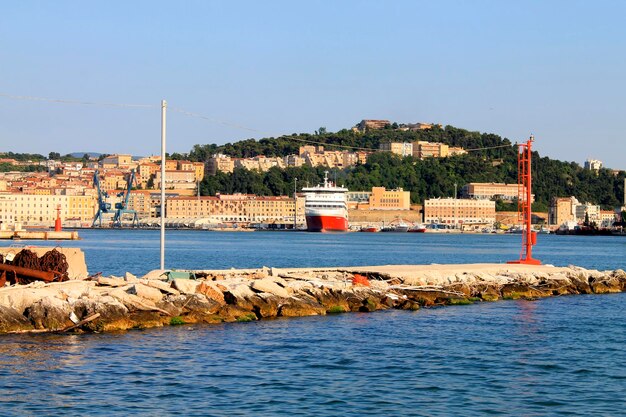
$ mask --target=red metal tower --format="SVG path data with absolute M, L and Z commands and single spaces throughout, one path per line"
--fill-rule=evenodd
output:
M 57 207 L 57 217 L 55 221 L 55 232 L 60 232 L 62 229 L 62 224 L 60 216 L 61 205 L 59 204 Z
M 532 212 L 531 208 L 532 198 L 532 182 L 531 165 L 532 143 L 535 138 L 531 135 L 528 141 L 523 144 L 519 144 L 518 159 L 518 221 L 523 222 L 522 239 L 522 249 L 519 260 L 506 262 L 510 264 L 525 264 L 538 265 L 542 263 L 539 260 L 532 258 L 532 246 L 537 243 L 537 234 L 531 229 L 532 217 Z

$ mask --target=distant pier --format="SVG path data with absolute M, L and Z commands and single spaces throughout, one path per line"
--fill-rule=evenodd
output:
M 77 231 L 35 231 L 20 230 L 16 231 L 0 231 L 0 239 L 27 240 L 79 240 L 80 238 Z

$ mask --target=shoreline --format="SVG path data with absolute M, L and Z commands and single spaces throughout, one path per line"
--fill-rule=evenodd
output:
M 424 307 L 458 305 L 514 299 L 535 299 L 560 295 L 617 293 L 626 291 L 626 273 L 622 270 L 597 271 L 573 266 L 565 267 L 499 264 L 450 264 L 446 265 L 391 265 L 356 267 L 310 268 L 279 268 L 173 271 L 168 282 L 166 271 L 154 270 L 140 279 L 127 272 L 124 277 L 93 277 L 89 279 L 50 283 L 37 282 L 0 288 L 0 334 L 17 333 L 63 332 L 68 331 L 80 333 L 128 330 L 181 324 L 242 322 L 284 317 L 295 317 L 353 312 L 370 312 L 387 309 L 419 310 Z M 189 279 L 192 273 L 198 279 Z

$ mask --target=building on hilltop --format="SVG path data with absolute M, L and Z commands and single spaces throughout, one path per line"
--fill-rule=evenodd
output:
M 602 168 L 603 164 L 601 161 L 594 159 L 587 159 L 584 164 L 584 169 L 589 170 L 598 171 Z
M 286 166 L 283 158 L 277 157 L 267 157 L 261 155 L 251 158 L 238 158 L 234 160 L 234 168 L 244 168 L 250 170 L 256 170 L 262 172 L 267 172 L 271 167 L 285 168 Z
M 413 156 L 413 143 L 409 143 L 405 142 L 406 143 L 394 142 L 386 142 L 380 144 L 380 150 L 390 152 L 397 155 L 404 157 L 409 156 Z
M 391 125 L 390 120 L 380 120 L 364 119 L 355 126 L 354 130 L 361 132 L 365 132 L 369 130 L 376 130 L 383 129 Z
M 104 158 L 100 163 L 101 167 L 105 169 L 112 169 L 116 168 L 121 169 L 129 169 L 132 164 L 132 159 L 131 155 L 127 154 L 113 154 L 115 155 L 110 155 Z
M 214 175 L 218 172 L 232 173 L 234 171 L 235 163 L 233 159 L 229 156 L 222 154 L 216 154 L 208 159 L 206 166 L 206 171 L 207 175 Z
M 409 123 L 407 124 L 401 124 L 398 129 L 402 131 L 412 131 L 427 130 L 432 129 L 433 125 L 432 123 Z M 440 127 L 442 126 L 440 125 L 436 125 Z
M 413 143 L 413 155 L 415 158 L 422 159 L 429 157 L 439 158 L 443 158 L 449 156 L 449 146 L 446 144 L 436 142 L 418 141 Z

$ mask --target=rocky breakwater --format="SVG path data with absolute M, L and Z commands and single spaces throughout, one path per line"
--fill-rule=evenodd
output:
M 414 310 L 425 307 L 522 298 L 527 299 L 560 295 L 623 292 L 626 288 L 626 274 L 623 270 L 607 271 L 588 270 L 584 268 L 493 264 L 472 264 L 468 265 L 414 265 L 304 269 L 211 270 L 193 271 L 197 279 L 168 279 L 162 271 L 154 271 L 140 278 L 128 273 L 123 277 L 99 277 L 55 283 L 36 282 L 26 285 L 14 285 L 0 288 L 0 333 L 60 331 L 111 331 L 190 323 L 218 323 L 348 312 L 368 312 L 390 308 Z

